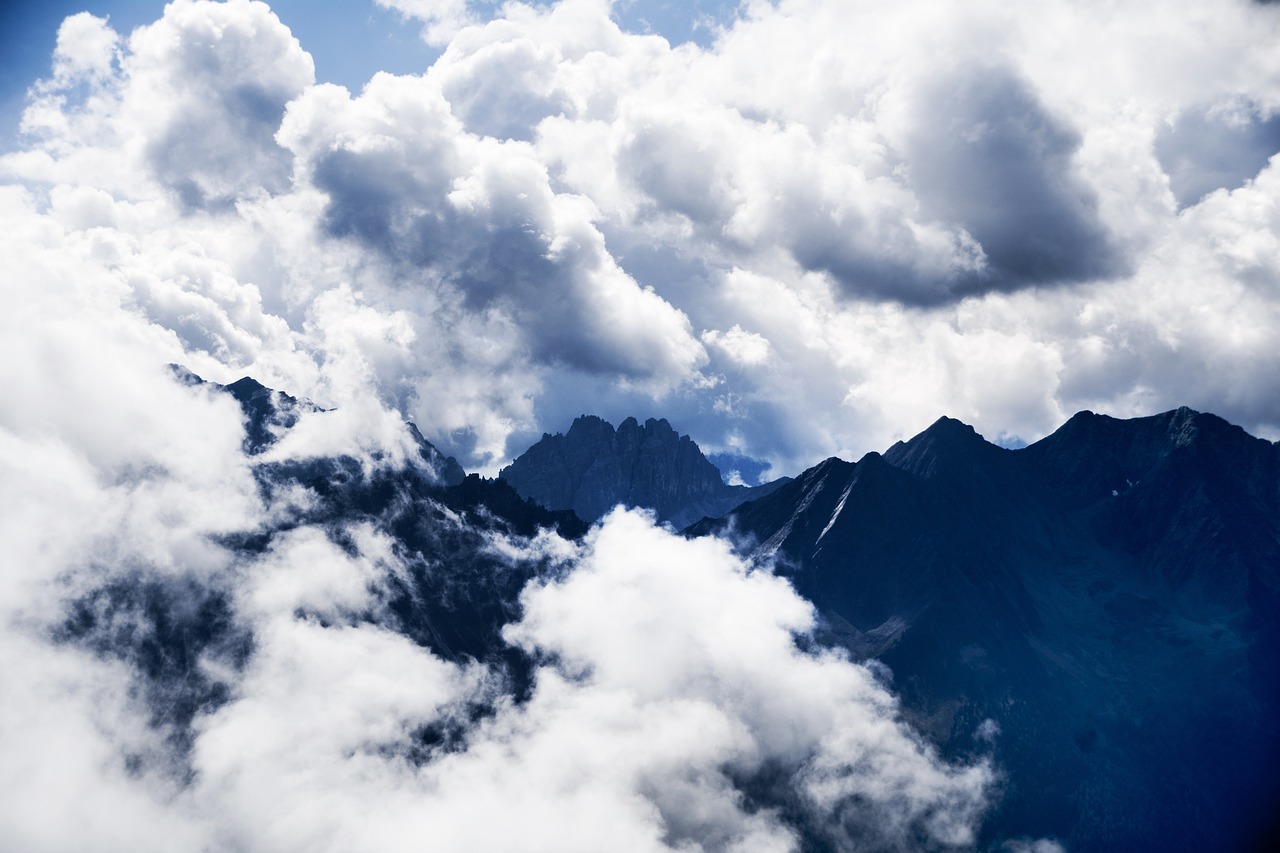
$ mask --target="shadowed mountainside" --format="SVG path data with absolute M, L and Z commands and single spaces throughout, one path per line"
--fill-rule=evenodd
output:
M 1128 421 L 1082 412 L 1041 442 L 1016 451 L 993 446 L 961 422 L 944 417 L 914 439 L 852 463 L 830 458 L 773 493 L 687 530 L 689 534 L 728 533 L 755 557 L 770 557 L 824 616 L 824 638 L 889 665 L 909 716 L 951 756 L 982 750 L 989 740 L 1007 775 L 1003 797 L 986 824 L 985 838 L 1056 835 L 1073 851 L 1251 849 L 1264 841 L 1279 799 L 1280 718 L 1280 449 L 1218 418 L 1185 409 Z

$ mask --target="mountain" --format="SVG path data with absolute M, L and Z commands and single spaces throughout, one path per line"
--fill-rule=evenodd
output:
M 247 376 L 227 385 L 207 381 L 181 365 L 170 364 L 169 368 L 179 380 L 188 385 L 202 385 L 227 393 L 239 403 L 245 420 L 244 451 L 251 456 L 260 454 L 276 443 L 279 438 L 296 424 L 302 414 L 328 411 L 305 399 L 300 400 L 284 392 L 269 388 L 251 377 Z M 468 475 L 454 457 L 445 455 L 425 439 L 415 424 L 410 422 L 406 425 L 418 447 L 420 459 L 444 486 L 459 485 Z
M 918 436 L 853 463 L 834 458 L 752 497 L 720 519 L 706 518 L 686 529 L 686 535 L 723 534 L 750 557 L 766 559 L 816 606 L 821 621 L 815 635 L 795 638 L 800 647 L 839 647 L 891 683 L 903 717 L 953 761 L 989 755 L 1003 779 L 981 824 L 980 851 L 1021 849 L 1014 840 L 1058 837 L 1071 850 L 1274 850 L 1280 779 L 1280 449 L 1214 416 L 1183 409 L 1130 421 L 1081 412 L 1048 438 L 1017 451 L 993 446 L 963 423 L 944 417 Z M 282 460 L 267 451 L 304 417 L 325 417 L 325 410 L 247 379 L 222 387 L 176 369 L 181 380 L 236 398 L 244 415 L 246 453 L 263 502 L 280 510 L 261 525 L 216 539 L 248 567 L 259 565 L 300 529 L 319 532 L 340 548 L 358 550 L 352 530 L 371 530 L 393 553 L 395 569 L 380 578 L 377 608 L 343 617 L 371 621 L 454 662 L 482 661 L 494 680 L 492 695 L 458 712 L 471 723 L 431 725 L 411 732 L 417 762 L 465 748 L 468 725 L 494 715 L 502 704 L 528 702 L 539 660 L 504 637 L 504 627 L 522 617 L 522 593 L 564 575 L 563 549 L 534 546 L 518 561 L 505 556 L 512 543 L 551 527 L 573 541 L 589 529 L 571 510 L 550 510 L 519 494 L 507 480 L 465 476 L 414 430 L 421 458 L 399 466 L 346 457 Z M 233 700 L 222 672 L 250 667 L 256 637 L 236 615 L 235 585 L 204 582 L 200 573 L 140 572 L 74 591 L 53 639 L 136 670 L 138 698 L 180 757 L 193 745 L 201 720 Z M 658 421 L 612 428 L 597 419 L 578 419 L 591 442 L 544 436 L 539 453 L 583 473 L 566 491 L 624 480 L 629 502 L 647 505 L 714 485 L 694 444 Z M 765 770 L 739 783 L 744 801 L 797 827 L 804 851 L 844 850 L 794 808 L 794 794 Z M 857 817 L 857 798 L 841 806 L 841 819 Z
M 302 487 L 315 496 L 284 529 L 309 524 L 335 530 L 364 520 L 391 538 L 409 570 L 397 583 L 389 608 L 400 618 L 400 630 L 450 660 L 484 659 L 503 665 L 519 683 L 528 672 L 528 663 L 511 654 L 499 632 L 519 611 L 518 594 L 531 577 L 511 573 L 504 562 L 487 552 L 492 534 L 534 535 L 541 528 L 554 529 L 569 538 L 580 538 L 588 527 L 571 512 L 549 510 L 519 496 L 507 483 L 467 474 L 453 457 L 443 456 L 411 422 L 407 426 L 419 449 L 419 460 L 404 467 L 368 468 L 357 459 L 345 457 L 265 462 L 263 453 L 295 425 L 303 412 L 323 413 L 328 410 L 265 386 L 248 377 L 225 386 L 207 381 L 179 366 L 170 366 L 178 378 L 189 385 L 203 385 L 235 398 L 245 416 L 245 452 L 257 461 L 253 473 L 263 494 Z M 222 604 L 211 602 L 207 608 L 178 608 L 196 622 L 173 628 L 180 633 L 183 666 L 173 665 L 185 685 L 200 685 L 188 672 L 185 656 L 197 656 L 202 647 L 233 642 L 218 632 Z M 86 612 L 139 608 L 158 613 L 167 597 L 188 595 L 189 590 L 112 590 Z M 267 531 L 224 542 L 246 554 L 262 553 L 280 531 Z M 77 623 L 67 630 L 87 633 L 93 626 Z M 166 661 L 172 657 L 171 650 L 157 649 L 153 654 Z M 172 707 L 186 707 L 181 701 L 169 701 Z
M 830 458 L 772 493 L 685 531 L 690 535 L 727 532 L 755 557 L 770 557 L 822 614 L 824 640 L 888 665 L 908 716 L 951 757 L 990 750 L 1007 775 L 1003 795 L 984 827 L 985 839 L 1056 835 L 1072 850 L 1262 850 L 1280 797 L 1280 512 L 1280 449 L 1214 416 L 1184 409 L 1127 421 L 1082 411 L 1044 440 L 1017 451 L 993 446 L 963 423 L 944 417 L 912 440 L 852 463 Z
M 519 494 L 551 509 L 569 509 L 586 521 L 597 520 L 618 504 L 654 509 L 658 519 L 682 528 L 704 517 L 718 517 L 746 500 L 765 495 L 784 481 L 753 487 L 725 485 L 720 473 L 688 436 L 680 436 L 665 419 L 649 419 L 642 425 L 634 418 L 627 418 L 616 428 L 599 417 L 584 415 L 575 420 L 566 434 L 546 435 L 500 472 L 499 477 L 512 485 Z

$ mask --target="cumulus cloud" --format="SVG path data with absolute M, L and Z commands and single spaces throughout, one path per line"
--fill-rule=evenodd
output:
M 300 169 L 328 196 L 324 226 L 334 236 L 351 237 L 379 252 L 410 285 L 444 288 L 471 309 L 509 314 L 538 359 L 591 373 L 602 372 L 669 387 L 687 377 L 705 358 L 683 314 L 650 290 L 639 285 L 618 266 L 592 222 L 593 208 L 586 199 L 553 191 L 546 170 L 526 145 L 473 136 L 462 131 L 430 79 L 379 76 L 354 101 L 336 87 L 320 87 L 293 104 L 279 137 L 296 153 Z
M 514 704 L 479 667 L 449 664 L 380 626 L 350 620 L 367 605 L 373 560 L 395 561 L 366 533 L 355 557 L 309 532 L 292 533 L 247 573 L 243 614 L 255 625 L 255 650 L 230 702 L 196 724 L 194 806 L 217 816 L 212 830 L 222 842 L 246 849 L 341 849 L 371 842 L 380 849 L 411 849 L 427 832 L 438 849 L 481 849 L 792 850 L 800 843 L 873 843 L 886 847 L 969 843 L 992 777 L 987 765 L 948 766 L 896 719 L 894 701 L 865 669 L 831 653 L 800 651 L 793 638 L 812 629 L 813 611 L 782 580 L 739 563 L 724 542 L 681 540 L 638 513 L 617 512 L 577 550 L 553 538 L 503 546 L 510 559 L 549 554 L 562 563 L 560 576 L 525 590 L 525 617 L 507 628 L 507 638 L 542 661 L 531 697 Z M 415 751 L 413 734 L 449 719 L 461 724 L 461 739 L 450 749 Z M 466 705 L 491 702 L 491 714 L 468 723 Z
M 421 21 L 423 25 L 422 38 L 430 44 L 445 44 L 465 26 L 474 21 L 474 17 L 468 8 L 468 0 L 375 0 L 377 5 L 395 10 L 405 17 Z
M 45 783 L 75 794 L 84 823 L 48 822 L 59 802 L 44 800 L 40 811 L 1 810 L 11 836 L 49 847 L 75 847 L 91 836 L 98 845 L 152 849 L 173 842 L 248 850 L 343 849 L 368 843 L 387 850 L 416 849 L 426 834 L 437 849 L 480 849 L 795 850 L 802 844 L 872 843 L 888 848 L 971 843 L 992 780 L 989 766 L 949 766 L 897 719 L 895 702 L 866 670 L 833 653 L 797 649 L 794 636 L 812 630 L 813 612 L 782 580 L 738 562 L 725 542 L 682 540 L 639 513 L 617 512 L 578 549 L 546 538 L 504 546 L 514 560 L 551 553 L 561 564 L 558 576 L 525 591 L 525 618 L 507 628 L 507 637 L 541 661 L 530 697 L 520 702 L 502 692 L 502 677 L 477 664 L 447 663 L 388 626 L 379 591 L 401 568 L 388 540 L 370 528 L 352 528 L 342 548 L 325 531 L 306 527 L 283 533 L 261 557 L 226 565 L 220 583 L 231 583 L 234 619 L 252 636 L 249 657 L 237 668 L 209 650 L 198 665 L 225 686 L 224 700 L 191 720 L 190 751 L 174 754 L 130 689 L 147 677 L 130 666 L 27 637 L 6 636 L 5 649 L 24 652 L 31 664 L 7 669 L 6 740 L 37 734 L 79 739 L 73 762 L 43 760 L 41 772 L 24 778 L 26 791 Z M 423 731 L 451 730 L 448 746 L 424 747 Z M 36 724 L 44 704 L 55 702 L 59 713 Z
M 310 57 L 262 3 L 182 1 L 128 37 L 83 14 L 65 22 L 50 78 L 33 86 L 23 147 L 0 160 L 6 179 L 32 191 L 31 210 L 97 248 L 81 262 L 123 280 L 129 307 L 173 335 L 196 372 L 224 381 L 246 373 L 348 412 L 397 409 L 472 468 L 493 472 L 542 432 L 560 430 L 585 406 L 615 420 L 648 412 L 668 417 L 708 447 L 735 447 L 788 473 L 830 455 L 881 449 L 948 412 L 991 435 L 1033 440 L 1082 407 L 1128 416 L 1184 404 L 1214 410 L 1263 435 L 1276 435 L 1272 212 L 1275 9 L 1245 2 L 1169 9 L 1150 1 L 1105 8 L 1067 0 L 1034 11 L 992 2 L 835 3 L 813 0 L 747 6 L 704 47 L 623 31 L 599 0 L 538 4 L 390 3 L 444 49 L 422 76 L 377 75 L 360 93 L 314 83 Z
M 524 615 L 505 635 L 538 664 L 529 696 L 510 694 L 506 673 L 479 663 L 443 659 L 410 639 L 388 601 L 410 571 L 392 535 L 372 521 L 308 522 L 316 499 L 300 487 L 264 489 L 254 466 L 311 458 L 327 423 L 326 452 L 356 456 L 371 442 L 388 458 L 401 438 L 376 431 L 354 436 L 328 412 L 309 413 L 263 458 L 244 457 L 241 417 L 228 396 L 182 381 L 150 358 L 180 344 L 142 312 L 124 310 L 127 282 L 106 275 L 88 282 L 76 275 L 75 252 L 93 251 L 16 199 L 19 220 L 43 228 L 9 235 L 13 251 L 41 274 L 37 295 L 5 289 L 4 341 L 17 350 L 65 353 L 56 369 L 36 376 L 8 357 L 0 422 L 0 464 L 5 483 L 0 530 L 17 568 L 5 575 L 0 640 L 6 701 L 0 719 L 6 791 L 0 824 L 15 844 L 42 849 L 334 849 L 416 849 L 428 834 L 439 849 L 794 849 L 808 841 L 965 844 L 970 840 L 989 796 L 990 767 L 947 765 L 897 718 L 895 702 L 866 670 L 838 655 L 796 646 L 813 628 L 812 608 L 765 568 L 745 565 L 718 540 L 685 541 L 638 513 L 616 512 L 580 546 L 546 532 L 534 540 L 494 537 L 485 548 L 510 564 L 550 562 L 553 571 L 523 595 Z M 58 328 L 23 321 L 26 310 L 50 316 L 69 301 L 79 305 Z M 264 548 L 235 546 L 245 536 L 267 539 Z
M 655 725 L 670 725 L 682 748 L 670 754 L 635 745 L 659 766 L 641 770 L 641 784 L 654 794 L 671 842 L 692 841 L 704 847 L 755 849 L 757 842 L 743 831 L 769 814 L 742 815 L 740 788 L 750 791 L 754 780 L 771 777 L 793 786 L 819 837 L 842 848 L 856 841 L 891 847 L 929 841 L 946 844 L 971 844 L 974 821 L 984 806 L 991 771 L 983 764 L 964 769 L 946 766 L 895 718 L 895 703 L 868 671 L 830 652 L 801 652 L 792 638 L 814 629 L 813 609 L 773 574 L 743 565 L 720 539 L 686 541 L 658 529 L 640 513 L 617 511 L 589 536 L 582 560 L 567 578 L 525 591 L 525 619 L 507 629 L 506 636 L 536 654 L 550 655 L 556 671 L 632 715 L 637 733 Z M 613 731 L 608 751 L 627 750 L 625 731 Z M 774 825 L 767 836 L 786 842 L 789 829 Z M 707 844 L 708 837 L 732 842 Z
M 24 117 L 24 128 L 41 142 L 20 159 L 22 175 L 52 182 L 69 180 L 107 188 L 126 197 L 135 197 L 156 183 L 175 196 L 184 210 L 228 205 L 245 194 L 279 191 L 287 185 L 290 163 L 273 138 L 287 102 L 315 79 L 311 59 L 265 4 L 241 0 L 218 4 L 180 0 L 167 6 L 162 20 L 134 31 L 117 61 L 118 36 L 105 21 L 84 13 L 67 19 L 60 30 L 53 77 L 35 86 L 36 98 Z M 72 97 L 85 85 L 88 97 Z

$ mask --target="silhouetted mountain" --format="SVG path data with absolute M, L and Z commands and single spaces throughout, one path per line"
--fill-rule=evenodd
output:
M 945 417 L 911 440 L 853 463 L 830 458 L 769 495 L 743 505 L 722 520 L 700 522 L 689 534 L 732 531 L 747 552 L 777 556 L 779 568 L 824 615 L 822 638 L 889 665 L 908 716 L 951 756 L 991 750 L 1007 776 L 1002 799 L 985 825 L 985 839 L 1056 835 L 1072 850 L 1248 850 L 1262 838 L 1280 800 L 1280 477 L 1280 449 L 1216 417 L 1185 409 L 1128 421 L 1082 412 L 1049 437 L 1021 450 L 996 448 L 960 422 Z
M 546 435 L 498 475 L 523 496 L 552 509 L 571 509 L 582 519 L 593 522 L 618 504 L 653 509 L 659 521 L 669 521 L 679 529 L 704 517 L 718 517 L 747 499 L 767 494 L 782 481 L 756 487 L 726 485 L 720 473 L 689 437 L 677 434 L 666 420 L 648 419 L 642 427 L 633 417 L 625 420 L 616 428 L 599 417 L 584 415 L 575 420 L 566 434 Z
M 424 438 L 415 424 L 408 422 L 408 427 L 412 436 L 417 444 L 421 458 L 429 464 L 435 471 L 441 483 L 446 486 L 455 486 L 461 484 L 468 474 L 454 456 L 446 457 L 436 448 Z

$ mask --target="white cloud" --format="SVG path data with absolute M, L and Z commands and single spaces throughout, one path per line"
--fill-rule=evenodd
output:
M 758 334 L 745 331 L 736 324 L 725 332 L 711 330 L 704 332 L 701 337 L 705 343 L 721 350 L 735 362 L 749 366 L 761 365 L 768 360 L 770 352 L 768 339 Z
M 0 159 L 0 510 L 8 569 L 0 579 L 0 785 L 0 831 L 21 846 L 45 849 L 297 849 L 410 848 L 428 834 L 444 849 L 791 849 L 797 836 L 776 809 L 752 810 L 738 787 L 765 767 L 781 767 L 796 801 L 837 845 L 870 822 L 893 839 L 922 830 L 941 843 L 965 843 L 989 791 L 990 769 L 945 765 L 896 719 L 893 698 L 860 666 L 795 647 L 813 614 L 778 578 L 742 565 L 715 541 L 683 542 L 633 514 L 612 515 L 581 548 L 544 536 L 538 545 L 562 564 L 558 578 L 526 591 L 526 615 L 507 635 L 543 661 L 532 697 L 516 703 L 493 671 L 443 661 L 391 629 L 383 593 L 405 568 L 385 538 L 367 527 L 295 529 L 257 557 L 231 552 L 221 537 L 298 523 L 315 505 L 301 488 L 260 495 L 231 400 L 175 382 L 163 365 L 178 361 L 219 382 L 247 375 L 337 410 L 306 415 L 270 460 L 343 454 L 395 465 L 413 453 L 402 417 L 489 470 L 523 449 L 508 440 L 566 426 L 561 414 L 663 414 L 704 442 L 770 458 L 783 474 L 836 452 L 854 458 L 952 413 L 991 435 L 1039 436 L 1080 407 L 1132 416 L 1190 403 L 1272 436 L 1280 434 L 1279 161 L 1222 177 L 1191 157 L 1201 140 L 1162 148 L 1168 132 L 1242 107 L 1260 121 L 1278 108 L 1277 10 L 1246 3 L 877 3 L 757 2 L 707 49 L 622 32 L 599 0 L 507 6 L 485 23 L 460 3 L 391 3 L 448 48 L 422 77 L 376 76 L 360 95 L 315 83 L 310 57 L 263 3 L 178 1 L 127 40 L 85 13 L 63 23 L 50 78 L 33 86 L 22 148 Z M 255 641 L 245 661 L 210 651 L 191 674 L 228 690 L 223 704 L 197 717 L 192 753 L 173 748 L 174 720 L 154 726 L 137 666 L 65 640 L 68 609 L 112 585 L 140 583 L 227 597 L 228 618 Z M 434 725 L 454 732 L 453 751 L 429 749 L 420 734 Z M 535 546 L 496 543 L 515 561 Z M 126 612 L 114 627 L 146 629 Z M 1009 849 L 1054 850 L 1045 839 Z
M 812 819 L 839 845 L 847 831 L 893 844 L 922 830 L 944 843 L 968 843 L 992 777 L 987 766 L 948 767 L 894 718 L 895 704 L 867 671 L 834 655 L 800 652 L 792 635 L 812 628 L 812 610 L 784 583 L 762 570 L 750 571 L 717 540 L 684 541 L 638 513 L 617 512 L 593 533 L 579 553 L 545 538 L 531 545 L 564 561 L 562 579 L 526 590 L 524 619 L 508 628 L 508 637 L 546 661 L 526 703 L 499 698 L 489 716 L 468 724 L 462 716 L 467 702 L 495 700 L 495 683 L 478 668 L 447 664 L 392 632 L 351 619 L 373 562 L 343 552 L 310 533 L 294 534 L 245 574 L 256 649 L 232 702 L 201 721 L 193 759 L 200 778 L 190 795 L 199 810 L 215 816 L 214 833 L 223 843 L 252 850 L 341 849 L 365 843 L 387 850 L 412 849 L 427 832 L 440 850 L 588 850 L 608 846 L 638 850 L 793 850 L 799 838 L 767 798 L 759 811 L 747 810 L 739 786 L 755 774 L 780 770 Z M 462 726 L 462 741 L 450 749 L 422 752 L 412 762 L 414 731 L 451 721 Z M 327 609 L 315 598 L 329 596 L 344 609 Z M 361 547 L 384 554 L 379 544 L 365 536 Z
M 407 18 L 417 19 L 423 23 L 422 38 L 430 44 L 439 45 L 445 44 L 467 25 L 474 22 L 474 16 L 469 12 L 467 0 L 374 0 L 379 6 L 396 10 Z
M 544 430 L 559 430 L 585 406 L 608 416 L 663 414 L 708 446 L 739 436 L 741 448 L 791 472 L 826 456 L 878 450 L 948 412 L 991 434 L 1037 438 L 1080 407 L 1134 415 L 1187 402 L 1269 435 L 1280 430 L 1275 391 L 1273 167 L 1224 177 L 1198 151 L 1213 141 L 1168 142 L 1172 128 L 1216 127 L 1217 116 L 1264 118 L 1276 110 L 1275 11 L 1256 4 L 1109 5 L 1063 0 L 1026 9 L 998 3 L 755 3 L 707 49 L 621 31 L 598 0 L 537 5 L 391 4 L 407 16 L 433 23 L 446 50 L 422 77 L 377 76 L 360 96 L 313 83 L 310 58 L 262 4 L 186 2 L 124 41 L 91 15 L 67 19 L 52 78 L 34 88 L 27 149 L 4 156 L 3 173 L 35 191 L 33 207 L 96 246 L 85 271 L 110 269 L 127 284 L 129 305 L 175 336 L 197 371 L 228 380 L 246 373 L 335 407 L 400 410 L 474 468 L 491 472 Z M 1268 143 L 1259 129 L 1246 148 L 1259 164 Z M 732 333 L 737 327 L 768 342 L 767 354 Z M 1178 209 L 1193 184 L 1204 200 Z

